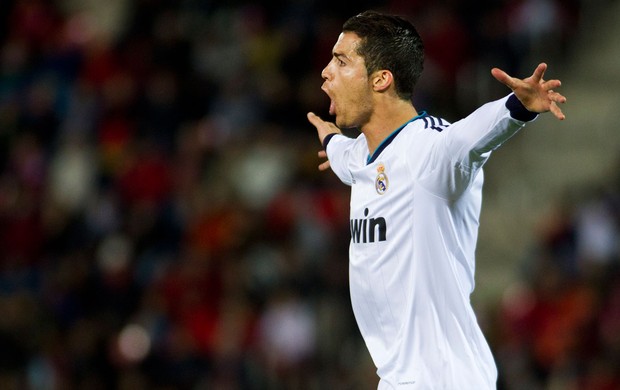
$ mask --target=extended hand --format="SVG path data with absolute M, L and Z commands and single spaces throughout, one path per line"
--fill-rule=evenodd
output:
M 527 109 L 532 112 L 542 113 L 550 111 L 560 120 L 564 120 L 565 116 L 557 104 L 566 102 L 566 98 L 553 90 L 561 86 L 560 80 L 553 80 L 545 81 L 543 77 L 548 65 L 541 62 L 530 77 L 524 79 L 520 79 L 512 77 L 502 70 L 494 67 L 491 71 L 492 75 L 499 81 L 510 88 L 525 107 Z
M 306 115 L 311 124 L 314 125 L 317 130 L 319 140 L 322 144 L 325 137 L 332 133 L 341 133 L 340 129 L 333 123 L 325 121 L 315 114 L 311 112 Z M 325 161 L 319 165 L 319 170 L 323 171 L 329 169 L 330 165 L 329 161 Z M 327 153 L 323 150 L 318 152 L 319 158 L 327 158 Z

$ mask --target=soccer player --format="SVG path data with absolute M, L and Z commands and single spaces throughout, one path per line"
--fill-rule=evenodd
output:
M 550 112 L 561 121 L 565 117 L 558 105 L 567 99 L 553 90 L 560 86 L 560 80 L 543 80 L 547 64 L 540 64 L 528 79 L 515 78 L 496 68 L 491 70 L 492 76 L 512 90 L 510 95 L 484 105 L 465 118 L 453 124 L 424 112 L 418 112 L 411 102 L 412 92 L 423 66 L 423 43 L 412 24 L 400 17 L 367 11 L 346 21 L 334 47 L 331 60 L 322 72 L 323 90 L 331 100 L 329 114 L 335 116 L 335 124 L 308 112 L 308 120 L 315 126 L 324 149 L 318 155 L 329 158 L 318 167 L 322 170 L 331 168 L 343 183 L 351 186 L 349 271 L 351 300 L 355 318 L 377 370 L 380 389 L 491 389 L 496 387 L 497 371 L 490 349 L 477 323 L 470 301 L 474 285 L 474 256 L 479 220 L 483 179 L 482 167 L 492 152 L 540 113 Z M 355 139 L 342 135 L 340 128 L 356 127 L 362 133 Z

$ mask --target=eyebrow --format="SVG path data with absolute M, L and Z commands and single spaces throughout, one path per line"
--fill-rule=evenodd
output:
M 350 60 L 350 58 L 343 53 L 337 52 L 333 52 L 332 55 L 338 59 L 343 59 Z

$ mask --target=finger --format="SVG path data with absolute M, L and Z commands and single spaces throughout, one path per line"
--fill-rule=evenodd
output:
M 545 63 L 540 63 L 536 68 L 534 71 L 532 75 L 532 80 L 537 83 L 540 83 L 543 78 L 545 72 L 547 68 L 547 64 Z
M 556 88 L 561 87 L 561 81 L 559 80 L 557 80 L 553 79 L 555 80 L 542 81 L 541 83 L 541 87 L 542 85 L 543 89 L 550 91 Z
M 326 161 L 322 163 L 318 166 L 318 168 L 320 171 L 324 171 L 330 168 L 330 162 L 328 161 Z
M 327 158 L 327 154 L 325 150 L 320 150 L 318 153 L 318 157 L 321 158 Z
M 513 89 L 516 87 L 515 80 L 504 71 L 498 68 L 493 68 L 491 71 L 492 76 L 497 80 L 511 89 Z
M 548 98 L 554 102 L 559 103 L 566 103 L 567 98 L 559 93 L 553 91 L 549 91 L 548 96 Z
M 312 112 L 307 113 L 307 117 L 310 123 L 317 127 L 317 128 L 323 124 L 324 122 L 321 118 Z
M 555 117 L 560 120 L 564 120 L 565 118 L 565 116 L 562 111 L 555 102 L 552 102 L 550 106 L 550 110 Z

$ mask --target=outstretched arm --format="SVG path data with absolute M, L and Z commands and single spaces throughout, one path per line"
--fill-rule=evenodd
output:
M 564 120 L 565 116 L 557 104 L 566 103 L 566 98 L 553 90 L 561 86 L 560 80 L 551 80 L 545 81 L 543 77 L 548 65 L 541 62 L 530 77 L 524 79 L 520 79 L 512 77 L 502 70 L 494 67 L 491 71 L 492 75 L 499 81 L 511 89 L 515 95 L 528 111 L 542 113 L 550 111 L 560 120 Z

